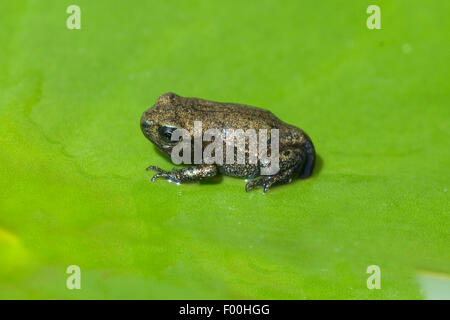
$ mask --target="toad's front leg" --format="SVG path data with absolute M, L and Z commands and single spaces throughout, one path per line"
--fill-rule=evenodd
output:
M 145 170 L 153 170 L 157 172 L 152 178 L 152 182 L 159 178 L 163 178 L 169 181 L 177 183 L 188 182 L 196 181 L 216 176 L 218 172 L 216 165 L 208 165 L 204 164 L 192 167 L 180 169 L 173 168 L 171 171 L 165 171 L 155 166 L 150 166 Z

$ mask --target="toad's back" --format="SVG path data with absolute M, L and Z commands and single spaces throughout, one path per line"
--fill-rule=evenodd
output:
M 279 119 L 269 111 L 259 108 L 242 104 L 215 102 L 197 98 L 183 98 L 177 106 L 179 114 L 183 115 L 186 127 L 190 127 L 194 121 L 201 121 L 205 129 L 212 128 L 239 128 L 244 130 L 249 129 L 280 129 L 280 136 L 284 132 L 297 133 L 301 135 L 303 131 L 295 127 L 285 123 Z

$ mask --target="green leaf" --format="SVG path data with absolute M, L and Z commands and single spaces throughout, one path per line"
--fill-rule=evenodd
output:
M 68 1 L 14 1 L 0 2 L 0 298 L 162 298 L 284 299 L 345 298 L 363 299 L 424 298 L 415 276 L 416 270 L 450 273 L 448 188 L 450 128 L 448 42 L 450 5 L 444 1 L 380 1 L 382 30 L 366 29 L 368 2 L 334 1 L 225 1 L 122 1 L 118 2 L 77 0 L 82 19 L 80 31 L 66 29 Z M 266 195 L 258 190 L 245 194 L 245 181 L 225 176 L 216 183 L 177 185 L 161 181 L 151 183 L 145 169 L 150 163 L 169 170 L 173 165 L 156 151 L 140 132 L 139 117 L 162 93 L 171 91 L 188 96 L 260 106 L 310 134 L 321 160 L 312 178 L 273 188 Z M 81 268 L 82 290 L 66 290 L 66 267 L 76 264 Z M 381 268 L 381 290 L 368 290 L 366 267 L 376 264 Z

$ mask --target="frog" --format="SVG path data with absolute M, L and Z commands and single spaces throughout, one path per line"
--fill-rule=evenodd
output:
M 314 146 L 309 136 L 301 128 L 285 123 L 268 110 L 244 104 L 219 102 L 198 98 L 180 96 L 172 92 L 168 92 L 159 96 L 154 105 L 143 113 L 140 120 L 140 128 L 145 137 L 153 143 L 162 154 L 169 157 L 177 141 L 173 141 L 172 134 L 177 129 L 185 129 L 190 135 L 194 135 L 194 121 L 202 121 L 202 134 L 207 130 L 213 128 L 220 130 L 226 134 L 228 130 L 239 128 L 243 129 L 266 130 L 278 129 L 279 149 L 278 172 L 268 175 L 261 175 L 264 164 L 258 159 L 256 163 L 248 161 L 244 163 L 201 163 L 178 169 L 174 167 L 170 172 L 155 166 L 148 166 L 146 170 L 155 172 L 151 180 L 153 182 L 160 178 L 179 184 L 213 178 L 221 174 L 246 179 L 245 192 L 261 187 L 265 194 L 272 186 L 291 183 L 295 178 L 304 179 L 311 176 L 315 165 L 316 154 Z M 253 151 L 246 146 L 246 155 Z M 202 147 L 206 148 L 207 142 L 203 142 Z M 270 142 L 270 134 L 267 141 Z M 270 152 L 271 143 L 268 147 Z

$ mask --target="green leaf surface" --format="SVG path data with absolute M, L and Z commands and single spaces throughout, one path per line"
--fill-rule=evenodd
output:
M 90 0 L 64 1 L 2 1 L 0 10 L 0 298 L 65 299 L 77 298 L 296 299 L 413 299 L 425 297 L 414 274 L 417 270 L 450 273 L 449 227 L 450 107 L 449 65 L 449 1 L 375 1 L 381 8 L 382 30 L 368 30 L 366 9 L 373 1 L 123 1 Z M 214 100 L 250 104 L 268 109 L 282 119 L 307 131 L 315 144 L 320 160 L 313 178 L 270 189 L 267 195 L 258 190 L 245 194 L 243 180 L 223 176 L 218 182 L 177 185 L 161 181 L 151 183 L 144 169 L 150 164 L 170 169 L 173 165 L 159 154 L 139 130 L 139 117 L 162 93 L 169 91 Z M 82 30 L 66 29 L 66 8 L 74 2 L 81 7 Z M 82 290 L 66 289 L 67 266 L 79 265 L 82 272 Z M 382 290 L 369 290 L 366 285 L 368 265 L 381 267 Z

